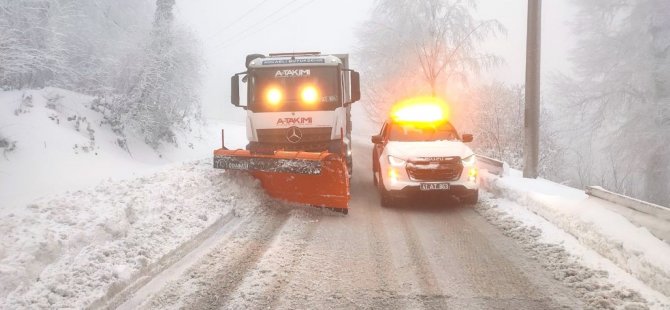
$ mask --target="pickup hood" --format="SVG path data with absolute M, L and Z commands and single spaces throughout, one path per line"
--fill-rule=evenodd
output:
M 426 157 L 450 157 L 457 156 L 464 158 L 474 154 L 472 150 L 462 142 L 458 141 L 443 141 L 407 142 L 389 141 L 386 146 L 387 154 L 406 160 L 411 158 Z

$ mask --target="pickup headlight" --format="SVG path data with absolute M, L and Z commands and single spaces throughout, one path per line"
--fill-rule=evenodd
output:
M 406 162 L 405 160 L 389 155 L 388 158 L 388 160 L 391 166 L 400 167 L 404 166 Z
M 470 156 L 462 159 L 462 162 L 465 167 L 474 167 L 476 159 L 476 157 L 474 154 Z

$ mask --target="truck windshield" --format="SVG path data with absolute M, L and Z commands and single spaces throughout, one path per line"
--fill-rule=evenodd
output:
M 251 97 L 249 101 L 249 108 L 255 112 L 288 111 L 304 111 L 333 110 L 342 105 L 339 90 L 340 82 L 338 70 L 334 67 L 294 67 L 292 68 L 275 68 L 257 69 L 250 76 Z
M 403 124 L 393 123 L 390 127 L 389 140 L 394 141 L 401 141 L 405 142 L 416 141 L 427 141 L 450 140 L 459 140 L 458 134 L 453 126 L 448 122 L 441 122 L 443 123 L 423 124 Z

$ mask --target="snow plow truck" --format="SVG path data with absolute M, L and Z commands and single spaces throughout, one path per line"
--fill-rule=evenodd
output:
M 316 52 L 300 53 L 254 54 L 246 56 L 246 71 L 231 76 L 231 103 L 246 110 L 246 130 L 248 143 L 245 149 L 232 150 L 225 147 L 224 133 L 222 131 L 222 147 L 214 151 L 213 168 L 249 171 L 254 177 L 260 180 L 261 185 L 270 196 L 283 200 L 332 209 L 347 214 L 349 198 L 349 182 L 353 166 L 351 144 L 351 104 L 360 99 L 359 73 L 350 69 L 348 54 L 338 54 L 326 55 Z M 246 84 L 245 104 L 240 103 L 240 81 Z

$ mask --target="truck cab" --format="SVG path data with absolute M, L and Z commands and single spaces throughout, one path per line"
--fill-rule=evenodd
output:
M 323 55 L 319 53 L 282 53 L 266 55 L 256 54 L 247 56 L 246 63 L 247 71 L 233 75 L 231 82 L 231 104 L 246 109 L 246 132 L 249 143 L 246 148 L 252 153 L 269 154 L 278 150 L 288 151 L 327 152 L 341 154 L 346 157 L 348 172 L 352 174 L 351 135 L 351 104 L 360 99 L 359 73 L 349 69 L 347 54 L 333 55 Z M 240 80 L 246 84 L 246 104 L 240 104 Z

